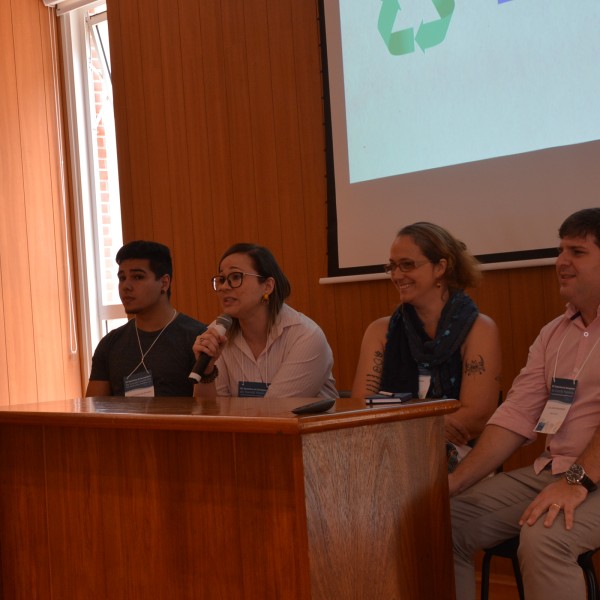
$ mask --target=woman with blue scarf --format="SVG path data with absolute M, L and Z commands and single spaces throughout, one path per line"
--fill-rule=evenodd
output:
M 444 416 L 450 471 L 470 449 L 469 443 L 478 437 L 498 403 L 501 360 L 500 340 L 496 325 L 490 318 L 482 314 L 464 290 L 477 284 L 481 276 L 479 265 L 463 244 L 443 228 L 431 223 L 419 222 L 401 229 L 391 247 L 389 263 L 385 267 L 400 295 L 400 305 L 391 316 L 381 318 L 370 324 L 364 335 L 351 397 L 364 397 L 382 392 L 409 392 L 416 398 L 452 398 L 460 400 L 461 405 L 457 412 Z

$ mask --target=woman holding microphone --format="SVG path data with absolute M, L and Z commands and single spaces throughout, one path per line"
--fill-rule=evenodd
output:
M 317 324 L 284 303 L 291 291 L 289 282 L 270 251 L 266 247 L 241 242 L 229 248 L 219 261 L 218 274 L 212 280 L 213 288 L 218 295 L 224 313 L 233 319 L 227 335 L 222 335 L 212 326 L 196 338 L 193 349 L 198 359 L 200 353 L 212 357 L 194 390 L 194 395 L 200 397 L 230 396 L 247 397 L 311 397 L 334 398 L 338 396 L 332 372 L 333 356 L 324 334 Z

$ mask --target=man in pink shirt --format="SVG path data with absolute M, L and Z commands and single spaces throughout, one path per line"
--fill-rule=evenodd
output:
M 600 479 L 600 207 L 578 211 L 566 219 L 559 229 L 560 243 L 556 267 L 561 296 L 567 301 L 566 312 L 545 326 L 531 347 L 526 365 L 517 377 L 505 401 L 490 419 L 475 448 L 449 477 L 452 513 L 457 600 L 475 600 L 475 586 L 473 556 L 475 552 L 520 534 L 519 558 L 527 600 L 586 599 L 585 580 L 576 559 L 581 552 L 600 547 L 600 492 L 596 491 L 596 484 Z M 532 465 L 488 478 L 517 448 L 532 441 L 539 433 L 547 435 L 545 450 Z

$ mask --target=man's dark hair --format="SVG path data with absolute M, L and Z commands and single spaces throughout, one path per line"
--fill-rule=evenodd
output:
M 148 259 L 150 269 L 154 274 L 157 280 L 164 275 L 168 275 L 170 279 L 170 283 L 167 292 L 167 296 L 171 297 L 172 267 L 172 261 L 169 248 L 161 243 L 151 241 L 137 240 L 128 243 L 121 247 L 116 256 L 116 261 L 119 266 L 124 261 L 130 259 Z
M 569 216 L 559 228 L 559 237 L 562 239 L 566 237 L 575 238 L 584 238 L 590 235 L 594 236 L 594 240 L 596 245 L 600 246 L 600 208 L 586 208 L 578 211 Z

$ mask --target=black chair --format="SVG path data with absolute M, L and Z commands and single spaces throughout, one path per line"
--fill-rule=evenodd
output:
M 485 550 L 482 562 L 481 575 L 481 600 L 488 600 L 489 596 L 489 582 L 491 561 L 494 556 L 510 559 L 512 563 L 520 600 L 524 600 L 524 594 L 522 578 L 518 561 L 517 552 L 520 537 L 516 536 Z
M 484 555 L 482 563 L 481 578 L 481 600 L 488 600 L 489 588 L 490 563 L 492 558 L 495 556 L 511 559 L 512 563 L 519 595 L 521 600 L 525 600 L 522 578 L 517 556 L 517 551 L 520 537 L 516 536 L 498 544 L 495 546 L 484 550 Z M 592 550 L 581 554 L 578 558 L 578 563 L 583 571 L 586 583 L 587 593 L 588 600 L 600 600 L 600 593 L 594 567 L 592 558 L 597 550 Z

